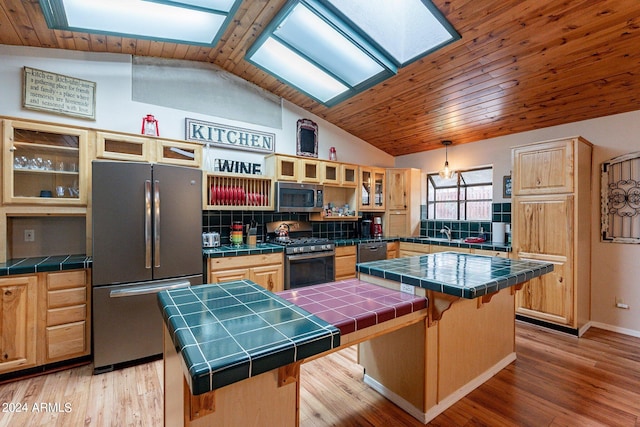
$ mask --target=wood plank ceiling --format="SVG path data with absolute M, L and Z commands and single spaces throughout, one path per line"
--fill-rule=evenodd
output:
M 456 145 L 494 137 L 640 109 L 640 0 L 432 0 L 461 35 L 462 39 L 400 70 L 396 76 L 332 108 L 325 107 L 261 71 L 244 60 L 244 53 L 286 0 L 244 0 L 224 36 L 215 48 L 210 48 L 48 29 L 37 0 L 1 0 L 0 5 L 0 44 L 116 53 L 211 62 L 329 121 L 394 156 L 441 148 L 440 140 L 451 139 Z

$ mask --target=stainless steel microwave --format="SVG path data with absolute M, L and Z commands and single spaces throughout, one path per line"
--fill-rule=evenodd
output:
M 323 207 L 323 185 L 282 182 L 276 182 L 275 201 L 276 211 L 281 212 L 321 212 Z

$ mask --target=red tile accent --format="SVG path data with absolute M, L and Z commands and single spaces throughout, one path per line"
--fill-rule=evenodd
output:
M 427 298 L 416 296 L 385 288 L 355 279 L 334 282 L 279 292 L 279 296 L 297 305 L 340 329 L 341 335 L 345 335 L 422 309 L 427 306 Z

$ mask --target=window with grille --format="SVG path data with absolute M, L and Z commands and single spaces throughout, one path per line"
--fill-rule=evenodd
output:
M 456 171 L 450 179 L 442 179 L 438 173 L 427 175 L 427 219 L 474 220 L 492 220 L 492 199 L 493 195 L 492 182 L 492 166 L 467 170 Z

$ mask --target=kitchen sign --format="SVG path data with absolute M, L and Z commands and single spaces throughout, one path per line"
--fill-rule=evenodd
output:
M 271 153 L 275 153 L 275 134 L 257 131 L 202 121 L 186 118 L 186 122 L 185 137 L 187 141 L 198 142 L 203 143 L 221 148 L 233 149 Z
M 67 76 L 31 68 L 25 66 L 23 84 L 23 107 L 29 109 L 52 112 L 87 119 L 95 120 L 95 105 L 96 83 Z

